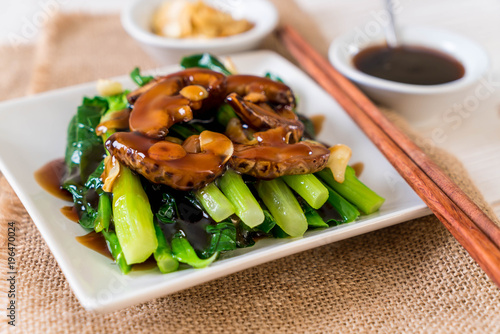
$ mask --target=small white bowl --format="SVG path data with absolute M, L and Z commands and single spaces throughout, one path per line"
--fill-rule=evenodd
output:
M 214 54 L 225 54 L 248 50 L 256 47 L 276 26 L 278 22 L 278 13 L 273 4 L 265 0 L 255 0 L 233 1 L 223 8 L 238 19 L 243 18 L 254 23 L 254 27 L 246 32 L 232 36 L 209 39 L 184 38 L 180 39 L 158 36 L 151 31 L 151 23 L 154 11 L 166 0 L 133 0 L 122 10 L 121 21 L 124 29 L 135 39 L 139 42 L 143 49 L 155 59 L 159 64 L 164 65 L 178 63 L 181 57 L 195 53 L 208 52 Z M 206 1 L 210 4 L 212 2 L 217 9 L 216 1 Z
M 463 64 L 465 71 L 463 78 L 444 84 L 426 86 L 401 83 L 378 78 L 364 73 L 357 69 L 353 63 L 353 57 L 361 50 L 367 47 L 385 43 L 385 38 L 381 28 L 377 34 L 370 34 L 359 28 L 334 40 L 329 49 L 329 58 L 334 67 L 345 76 L 354 82 L 374 100 L 397 111 L 413 124 L 418 125 L 424 125 L 437 124 L 442 121 L 445 113 L 457 103 L 462 103 L 467 96 L 473 93 L 473 87 L 486 72 L 489 67 L 488 57 L 484 49 L 472 41 L 459 35 L 438 29 L 423 27 L 408 27 L 400 30 L 400 38 L 403 44 L 411 46 L 420 46 L 440 51 L 450 55 Z

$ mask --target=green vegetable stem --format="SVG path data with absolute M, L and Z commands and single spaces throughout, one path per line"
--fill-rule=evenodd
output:
M 94 222 L 94 228 L 95 232 L 100 232 L 104 230 L 108 230 L 111 221 L 112 215 L 112 208 L 111 201 L 107 193 L 102 193 L 99 198 L 97 214 L 96 218 Z
M 324 205 L 328 198 L 328 191 L 324 185 L 312 174 L 305 174 L 301 175 L 286 175 L 282 177 L 289 187 L 299 194 L 312 208 L 317 209 Z
M 171 248 L 167 242 L 160 226 L 155 222 L 154 226 L 158 243 L 158 246 L 154 252 L 154 257 L 157 263 L 159 270 L 163 273 L 167 273 L 175 271 L 178 269 L 179 265 L 178 261 L 173 257 Z
M 303 206 L 305 216 L 307 220 L 308 226 L 313 227 L 329 227 L 329 226 L 322 218 L 315 209 L 314 209 L 306 202 L 302 202 L 302 208 Z
M 308 223 L 303 211 L 300 205 L 292 192 L 282 179 L 275 179 L 268 181 L 258 181 L 256 185 L 257 191 L 260 197 L 275 219 L 278 226 L 287 234 L 293 237 L 302 236 L 307 229 Z
M 329 192 L 328 203 L 333 206 L 333 207 L 339 214 L 343 219 L 340 221 L 334 221 L 338 224 L 341 224 L 351 222 L 355 220 L 360 214 L 356 207 L 350 203 L 331 188 L 328 186 L 326 186 Z
M 131 265 L 128 265 L 121 247 L 117 236 L 114 231 L 110 231 L 102 230 L 101 234 L 102 233 L 107 243 L 108 247 L 116 263 L 123 274 L 129 273 L 131 269 Z
M 133 174 L 127 167 L 120 165 L 120 173 L 113 185 L 113 219 L 117 236 L 128 264 L 140 263 L 145 261 L 157 248 L 158 244 L 156 234 L 153 223 L 153 216 L 148 198 L 141 184 L 139 177 Z
M 236 212 L 231 202 L 227 199 L 218 187 L 213 182 L 203 188 L 196 191 L 195 193 L 196 197 L 199 201 L 205 210 L 210 216 L 214 221 L 219 222 L 227 218 Z
M 352 167 L 348 166 L 345 173 L 345 179 L 343 183 L 336 182 L 330 169 L 326 168 L 316 174 L 325 181 L 326 184 L 347 200 L 353 204 L 359 209 L 366 214 L 370 214 L 376 212 L 380 207 L 384 203 L 385 199 L 377 194 L 365 185 L 356 177 L 354 169 Z
M 182 139 L 186 139 L 189 137 L 193 135 L 198 135 L 201 133 L 195 129 L 191 127 L 191 128 L 187 126 L 178 124 L 175 124 L 169 128 L 170 132 L 175 134 L 181 138 Z
M 231 169 L 228 169 L 220 179 L 219 185 L 222 191 L 229 201 L 233 204 L 236 214 L 245 224 L 251 228 L 258 226 L 264 221 L 264 212 L 246 184 L 245 183 L 240 175 Z

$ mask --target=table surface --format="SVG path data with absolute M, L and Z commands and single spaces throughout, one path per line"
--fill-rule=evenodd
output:
M 497 215 L 500 215 L 500 96 L 497 86 L 490 97 L 484 100 L 454 128 L 443 128 L 445 135 L 436 140 L 432 135 L 434 130 L 443 126 L 437 125 L 417 128 L 426 139 L 456 155 L 466 167 L 472 178 L 487 200 L 493 207 Z M 500 1 L 496 0 L 418 0 L 395 0 L 400 6 L 398 20 L 401 25 L 422 25 L 442 28 L 464 35 L 482 45 L 488 52 L 491 62 L 490 74 L 493 82 L 500 82 L 500 39 L 498 35 L 500 28 Z M 118 12 L 127 0 L 22 0 L 7 0 L 6 10 L 0 12 L 0 43 L 31 43 L 36 40 L 43 24 L 56 10 L 101 13 Z M 332 40 L 339 35 L 356 27 L 361 27 L 368 22 L 375 20 L 382 7 L 383 1 L 357 0 L 296 0 L 305 12 L 316 18 L 319 27 L 327 40 Z M 218 0 L 223 2 L 241 0 Z

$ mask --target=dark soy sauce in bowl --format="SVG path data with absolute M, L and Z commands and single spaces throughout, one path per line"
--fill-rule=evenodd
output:
M 463 77 L 465 73 L 464 66 L 457 60 L 451 56 L 442 52 L 424 47 L 414 46 L 400 46 L 395 48 L 391 48 L 386 45 L 370 46 L 362 50 L 352 59 L 355 67 L 362 72 L 372 76 L 391 81 L 409 84 L 420 85 L 438 85 L 454 81 Z

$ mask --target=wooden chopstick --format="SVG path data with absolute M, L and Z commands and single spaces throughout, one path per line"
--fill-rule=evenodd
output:
M 478 227 L 500 247 L 500 228 L 449 178 L 423 151 L 380 112 L 380 111 L 357 87 L 331 66 L 329 62 L 317 52 L 310 53 L 310 55 L 318 65 L 320 65 L 345 93 L 349 97 L 411 158 L 464 212 Z M 287 32 L 300 46 L 307 47 L 304 43 L 307 44 L 293 28 L 284 26 L 283 30 Z
M 449 178 L 438 166 L 434 163 L 403 133 L 392 124 L 365 95 L 331 66 L 328 61 L 317 52 L 290 26 L 285 26 L 279 30 L 278 34 L 285 46 L 303 67 L 344 109 L 386 157 L 407 182 L 429 207 L 439 219 L 496 284 L 500 287 L 500 230 Z

